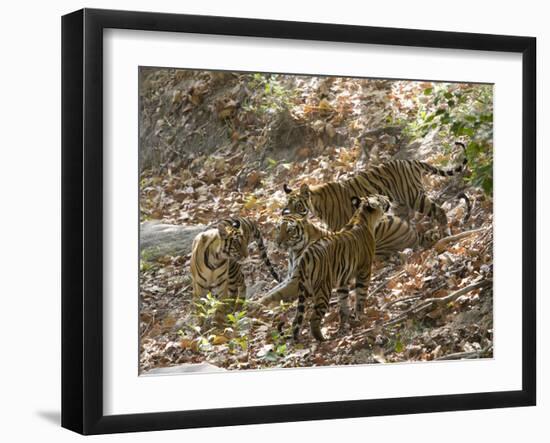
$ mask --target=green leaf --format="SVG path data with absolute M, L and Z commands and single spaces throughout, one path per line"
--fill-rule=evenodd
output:
M 455 136 L 460 134 L 460 132 L 464 125 L 462 122 L 456 121 L 451 125 L 450 131 L 455 135 Z
M 493 114 L 491 113 L 487 114 L 481 114 L 479 117 L 480 121 L 486 123 L 492 123 L 493 119 Z
M 394 349 L 396 350 L 394 351 L 398 353 L 402 352 L 404 347 L 401 341 L 397 340 L 399 341 L 396 341 Z
M 426 88 L 426 90 L 425 88 L 423 92 L 424 94 L 425 95 L 430 95 L 432 93 L 433 89 L 434 88 Z
M 271 350 L 270 349 L 263 357 L 263 359 L 271 362 L 275 362 L 279 360 L 279 358 L 277 354 Z

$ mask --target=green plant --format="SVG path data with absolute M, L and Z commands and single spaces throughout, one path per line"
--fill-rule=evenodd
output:
M 443 140 L 448 140 L 449 148 L 453 141 L 466 138 L 468 141 L 466 145 L 466 155 L 469 161 L 471 175 L 466 178 L 472 185 L 480 187 L 488 194 L 492 194 L 493 178 L 493 92 L 492 85 L 439 83 L 424 89 L 422 94 L 416 97 L 417 112 L 414 118 L 399 118 L 400 122 L 405 126 L 406 133 L 412 138 L 423 138 L 431 131 L 438 131 L 439 135 Z
M 225 301 L 220 300 L 212 295 L 210 291 L 205 296 L 194 302 L 196 308 L 197 316 L 202 319 L 209 319 L 221 309 L 226 304 Z
M 281 83 L 280 76 L 276 74 L 266 74 L 254 73 L 248 83 L 249 88 L 256 91 L 262 95 L 262 99 L 258 111 L 264 113 L 268 113 L 290 108 L 297 92 L 286 87 Z
M 265 360 L 271 362 L 276 362 L 286 357 L 287 351 L 286 337 L 282 334 L 275 330 L 271 332 L 271 337 L 273 344 L 262 357 Z
M 394 352 L 399 353 L 403 351 L 405 346 L 404 343 L 404 338 L 400 333 L 394 334 L 396 335 L 391 334 L 388 338 L 388 342 L 386 343 L 385 347 L 388 352 Z
M 246 351 L 248 347 L 248 341 L 249 321 L 246 315 L 245 309 L 232 314 L 228 314 L 227 317 L 229 325 L 224 331 L 233 337 L 228 342 L 230 352 L 235 353 L 239 350 Z
M 140 271 L 142 272 L 146 272 L 154 268 L 156 264 L 155 260 L 154 259 L 155 255 L 153 250 L 149 249 L 145 249 L 141 252 L 140 257 Z

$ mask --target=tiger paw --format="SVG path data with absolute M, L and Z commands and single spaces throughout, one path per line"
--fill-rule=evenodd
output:
M 340 320 L 340 323 L 337 332 L 338 335 L 344 335 L 348 332 L 349 332 L 351 325 L 351 320 L 349 317 L 344 320 Z
M 363 313 L 357 314 L 356 312 L 354 315 L 350 317 L 349 323 L 351 327 L 355 327 L 360 325 L 363 323 L 364 317 L 365 317 Z
M 325 337 L 321 331 L 320 322 L 315 321 L 311 321 L 310 326 L 311 332 L 314 338 L 319 342 L 321 342 L 325 341 Z
M 299 335 L 292 335 L 290 338 L 290 343 L 294 345 L 300 344 L 301 342 Z

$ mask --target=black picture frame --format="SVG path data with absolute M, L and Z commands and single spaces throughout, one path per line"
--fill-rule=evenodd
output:
M 93 434 L 296 421 L 524 406 L 535 405 L 536 401 L 536 71 L 536 38 L 387 28 L 156 13 L 83 9 L 64 16 L 62 20 L 62 426 L 83 434 Z M 522 181 L 523 185 L 522 234 L 522 390 L 461 394 L 263 406 L 106 416 L 103 412 L 103 340 L 102 336 L 103 196 L 103 30 L 108 28 L 309 40 L 505 52 L 522 54 L 523 77 L 522 82 Z

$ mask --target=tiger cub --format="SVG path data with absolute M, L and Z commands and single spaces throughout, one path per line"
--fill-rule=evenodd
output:
M 197 235 L 193 241 L 190 265 L 194 301 L 196 302 L 210 292 L 224 303 L 233 303 L 232 309 L 236 309 L 240 299 L 245 297 L 246 288 L 240 261 L 248 256 L 248 244 L 237 220 L 235 223 L 229 224 L 225 222 L 220 222 L 217 228 L 211 228 Z M 214 315 L 215 322 L 220 323 L 224 320 L 225 309 L 220 307 Z
M 254 241 L 258 248 L 260 256 L 273 278 L 279 283 L 281 280 L 278 273 L 271 262 L 267 254 L 267 250 L 263 241 L 262 235 L 257 223 L 254 221 L 244 217 L 232 217 L 221 222 L 223 223 L 230 224 L 236 221 L 239 224 L 240 228 L 243 232 L 247 246 L 252 241 Z
M 320 185 L 311 187 L 303 183 L 298 191 L 291 189 L 286 183 L 283 188 L 288 197 L 284 211 L 304 216 L 311 212 L 323 221 L 331 231 L 336 231 L 342 228 L 352 216 L 353 212 L 347 203 L 354 196 L 364 197 L 373 194 L 380 194 L 389 197 L 393 202 L 402 204 L 420 213 L 438 221 L 443 227 L 447 227 L 447 216 L 441 207 L 429 199 L 425 192 L 422 180 L 424 174 L 437 174 L 443 176 L 451 176 L 462 171 L 467 162 L 465 156 L 462 164 L 446 170 L 435 167 L 425 162 L 414 160 L 393 160 L 367 169 L 346 180 L 325 183 Z M 465 152 L 465 145 L 457 141 L 456 145 L 461 147 Z
M 287 279 L 291 276 L 294 268 L 298 260 L 308 245 L 321 238 L 334 234 L 330 231 L 322 228 L 310 221 L 305 217 L 299 215 L 287 213 L 283 215 L 282 219 L 277 231 L 276 244 L 280 249 L 288 251 L 288 264 Z
M 210 292 L 225 303 L 233 303 L 233 309 L 238 309 L 246 296 L 246 287 L 240 262 L 248 256 L 248 246 L 252 238 L 256 242 L 266 265 L 274 278 L 278 281 L 279 277 L 267 255 L 260 232 L 255 222 L 241 217 L 234 217 L 220 221 L 216 228 L 209 229 L 197 235 L 193 241 L 190 265 L 194 299 L 197 300 Z M 215 316 L 215 320 L 219 323 L 224 319 L 224 309 L 219 309 Z
M 375 258 L 380 259 L 389 257 L 395 253 L 405 249 L 419 247 L 426 248 L 432 246 L 440 237 L 438 229 L 434 229 L 421 234 L 408 223 L 398 217 L 391 215 L 385 215 L 379 222 L 375 230 L 376 249 Z M 276 240 L 278 246 L 282 249 L 288 251 L 288 275 L 286 279 L 290 278 L 297 262 L 308 245 L 321 238 L 333 235 L 334 233 L 318 226 L 305 217 L 293 214 L 287 214 L 282 217 Z M 263 305 L 268 305 L 282 300 L 275 298 L 284 294 L 278 290 L 283 286 L 284 282 L 274 288 L 259 301 Z M 336 288 L 339 298 L 346 298 L 348 294 L 348 288 Z M 285 303 L 293 299 L 284 299 Z
M 426 248 L 434 244 L 439 238 L 439 232 L 435 229 L 420 233 L 404 220 L 392 215 L 385 215 L 375 228 L 376 250 L 376 258 L 386 258 L 397 252 L 409 248 L 421 247 Z M 288 267 L 288 276 L 290 276 L 297 261 L 307 246 L 320 238 L 332 235 L 333 232 L 320 227 L 305 217 L 293 214 L 285 214 L 282 218 L 278 231 L 276 242 L 280 248 L 289 252 Z
M 342 230 L 327 237 L 320 238 L 306 248 L 297 262 L 290 278 L 279 291 L 297 295 L 298 303 L 296 314 L 293 324 L 293 337 L 296 342 L 298 339 L 305 311 L 306 300 L 312 300 L 313 310 L 310 320 L 311 334 L 319 341 L 324 340 L 321 330 L 321 322 L 328 308 L 332 288 L 347 287 L 351 279 L 355 278 L 357 290 L 355 312 L 357 318 L 361 316 L 371 275 L 371 269 L 376 247 L 375 228 L 385 212 L 391 207 L 389 201 L 385 196 L 373 195 L 366 198 L 353 197 L 352 202 L 355 212 L 349 222 Z M 341 327 L 348 322 L 349 316 L 348 298 L 340 299 L 340 323 Z M 284 294 L 281 299 L 287 298 Z

